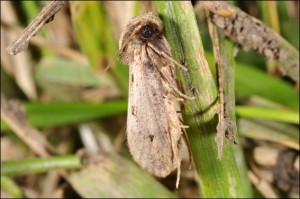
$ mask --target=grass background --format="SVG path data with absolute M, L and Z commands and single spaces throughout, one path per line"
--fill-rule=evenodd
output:
M 276 64 L 266 60 L 255 52 L 239 50 L 234 62 L 236 111 L 239 141 L 239 145 L 235 146 L 229 142 L 225 142 L 222 161 L 217 160 L 216 145 L 214 141 L 216 122 L 214 107 L 204 115 L 194 116 L 216 98 L 215 71 L 211 42 L 203 10 L 188 2 L 159 2 L 155 3 L 143 2 L 94 2 L 77 1 L 66 4 L 50 23 L 45 26 L 33 40 L 26 51 L 16 56 L 10 56 L 5 53 L 6 46 L 20 34 L 21 27 L 25 27 L 38 13 L 45 4 L 44 2 L 25 1 L 21 2 L 1 2 L 1 94 L 10 99 L 17 99 L 21 101 L 26 111 L 28 121 L 59 153 L 55 157 L 41 158 L 34 153 L 30 145 L 22 140 L 1 117 L 1 196 L 22 197 L 54 197 L 73 196 L 85 198 L 92 197 L 258 197 L 278 196 L 296 197 L 300 194 L 290 191 L 283 191 L 273 185 L 268 176 L 272 174 L 272 166 L 259 165 L 259 159 L 272 156 L 274 150 L 278 153 L 285 148 L 299 151 L 299 91 L 290 79 L 280 77 L 276 72 Z M 128 84 L 128 67 L 117 60 L 108 72 L 100 74 L 118 52 L 118 38 L 130 18 L 152 9 L 157 10 L 165 24 L 165 34 L 172 47 L 173 56 L 180 61 L 185 57 L 192 73 L 178 73 L 178 78 L 183 84 L 185 89 L 191 83 L 201 92 L 197 101 L 187 103 L 184 112 L 184 121 L 191 127 L 188 131 L 194 161 L 193 168 L 189 171 L 187 161 L 183 162 L 181 182 L 179 189 L 175 189 L 175 173 L 164 179 L 158 179 L 148 174 L 134 163 L 127 149 L 125 138 Z M 299 39 L 298 2 L 258 2 L 234 4 L 262 21 L 279 33 L 295 48 L 299 49 Z M 197 53 L 203 53 L 210 69 L 204 74 L 205 65 L 198 66 Z M 253 179 L 247 177 L 250 172 L 254 172 L 259 180 L 267 184 L 270 189 L 257 185 Z M 269 153 L 256 155 L 255 150 L 261 147 L 267 148 Z M 82 149 L 96 153 L 87 157 L 81 153 Z M 233 45 L 229 44 L 230 55 L 233 56 Z M 270 171 L 266 175 L 256 170 Z

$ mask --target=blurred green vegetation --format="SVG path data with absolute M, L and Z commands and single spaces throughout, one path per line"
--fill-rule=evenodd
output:
M 59 165 L 66 157 L 78 161 L 77 152 L 88 147 L 83 137 L 88 135 L 80 129 L 80 125 L 93 121 L 97 123 L 97 129 L 90 128 L 101 152 L 93 163 L 88 165 L 83 157 L 80 168 L 74 169 L 74 165 L 63 167 L 70 171 L 70 175 L 55 174 L 63 178 L 63 184 L 52 180 L 53 191 L 64 190 L 69 184 L 75 192 L 83 198 L 96 197 L 189 197 L 209 196 L 208 191 L 215 191 L 211 188 L 199 187 L 198 182 L 206 178 L 202 176 L 194 177 L 197 170 L 202 170 L 206 163 L 195 164 L 192 170 L 182 168 L 181 184 L 178 190 L 174 190 L 175 174 L 165 179 L 155 179 L 136 165 L 128 153 L 125 138 L 128 84 L 128 66 L 122 64 L 118 59 L 114 61 L 111 68 L 103 75 L 103 69 L 112 62 L 118 51 L 118 29 L 122 30 L 126 24 L 126 16 L 130 18 L 136 14 L 156 7 L 148 2 L 125 2 L 121 5 L 116 2 L 90 1 L 70 1 L 61 9 L 52 22 L 41 29 L 37 36 L 51 44 L 47 45 L 31 44 L 27 51 L 26 64 L 30 64 L 34 87 L 38 93 L 38 100 L 32 100 L 20 85 L 27 84 L 25 80 L 16 75 L 24 63 L 22 55 L 13 56 L 1 55 L 1 94 L 10 99 L 19 99 L 23 104 L 30 124 L 41 131 L 42 135 L 48 139 L 49 143 L 55 145 L 61 157 L 50 161 L 35 156 L 29 146 L 25 147 L 16 141 L 14 133 L 1 116 L 1 161 L 6 161 L 0 164 L 8 169 L 9 164 L 22 165 L 25 160 L 27 167 L 39 165 L 33 178 L 31 169 L 19 176 L 17 167 L 11 167 L 13 173 L 17 173 L 18 178 L 11 178 L 2 173 L 6 171 L 1 168 L 1 188 L 12 197 L 24 197 L 23 187 L 32 190 L 38 196 L 54 197 L 54 195 L 43 195 L 40 182 L 49 178 L 45 177 L 57 168 L 55 162 Z M 289 79 L 267 73 L 268 61 L 253 51 L 247 52 L 239 50 L 236 58 L 235 79 L 236 111 L 240 148 L 246 148 L 241 144 L 250 139 L 255 142 L 268 141 L 271 145 L 275 143 L 283 147 L 292 148 L 299 151 L 299 114 L 299 88 Z M 275 2 L 277 12 L 270 12 L 273 8 L 266 2 L 238 2 L 234 4 L 272 27 L 272 20 L 278 21 L 278 33 L 299 50 L 299 11 L 295 8 L 300 2 L 285 1 Z M 32 1 L 21 1 L 19 2 L 5 2 L 9 5 L 3 13 L 10 18 L 14 18 L 13 22 L 3 18 L 6 31 L 2 34 L 20 33 L 14 28 L 15 22 L 25 28 L 44 6 L 46 2 Z M 211 40 L 209 36 L 206 21 L 201 12 L 196 12 L 200 34 L 206 58 L 215 79 L 215 68 Z M 216 147 L 211 134 L 209 146 L 193 147 L 192 153 L 196 153 L 199 148 L 214 159 L 218 158 L 209 150 Z M 176 6 L 176 2 L 160 3 L 160 12 L 170 12 L 168 5 Z M 235 157 L 237 167 L 247 164 L 247 158 Z M 167 39 L 175 37 L 167 28 Z M 208 87 L 207 91 L 215 95 L 216 89 Z M 52 143 L 52 136 L 56 136 L 60 143 Z M 3 52 L 6 47 L 7 41 L 0 44 Z M 182 13 L 178 11 L 173 13 L 179 19 Z M 220 184 L 225 183 L 217 179 L 210 179 Z M 215 167 L 219 170 L 224 159 Z M 232 152 L 225 151 L 225 157 L 234 158 L 226 154 Z M 189 24 L 176 24 L 187 28 Z M 197 135 L 188 138 L 198 139 Z M 249 151 L 245 149 L 246 157 Z M 254 188 L 254 194 L 259 195 Z M 41 164 L 36 163 L 40 158 Z M 97 173 L 99 166 L 101 173 Z M 32 162 L 33 157 L 38 159 Z M 61 54 L 62 51 L 70 53 Z M 198 143 L 196 139 L 192 143 Z M 221 190 L 215 190 L 216 194 Z

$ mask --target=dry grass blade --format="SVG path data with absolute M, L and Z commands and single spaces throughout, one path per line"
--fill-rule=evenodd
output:
M 8 54 L 5 49 L 13 39 L 14 39 L 18 36 L 17 32 L 10 28 L 12 24 L 19 24 L 17 13 L 13 6 L 15 4 L 11 1 L 1 2 L 1 65 L 2 69 L 6 72 L 12 77 L 14 78 L 17 84 L 27 97 L 32 100 L 37 100 L 37 93 L 33 76 L 30 52 L 23 52 L 17 56 L 13 57 Z M 1 82 L 1 84 L 8 84 L 5 82 Z
M 249 171 L 248 174 L 250 180 L 257 189 L 267 198 L 278 198 L 278 197 L 273 189 L 265 180 L 261 179 L 258 178 L 253 172 Z
M 219 118 L 217 129 L 217 134 L 215 138 L 218 148 L 218 159 L 222 159 L 223 139 L 225 135 L 224 112 L 224 92 L 222 80 L 223 76 L 222 69 L 222 67 L 220 59 L 220 53 L 218 37 L 216 27 L 212 22 L 210 17 L 209 14 L 208 10 L 206 10 L 206 13 L 208 25 L 210 36 L 212 40 L 213 46 L 213 51 L 215 62 L 215 64 L 217 73 L 218 97 L 218 103 L 219 107 L 218 120 Z
M 18 38 L 14 41 L 6 48 L 7 52 L 11 55 L 15 55 L 17 54 L 28 47 L 28 43 L 31 38 L 34 37 L 43 25 L 53 20 L 54 16 L 60 9 L 63 5 L 64 5 L 65 1 L 50 1 L 42 10 L 39 14 L 27 27 L 23 32 L 19 38 Z
M 213 46 L 213 51 L 216 69 L 217 76 L 218 94 L 218 105 L 219 110 L 218 117 L 217 134 L 215 138 L 218 148 L 218 158 L 221 159 L 222 157 L 223 140 L 226 135 L 227 140 L 231 141 L 236 144 L 237 143 L 236 138 L 235 106 L 234 85 L 234 74 L 233 63 L 230 63 L 230 54 L 231 50 L 226 46 L 224 40 L 221 38 L 219 42 L 216 26 L 212 22 L 212 20 L 208 10 L 206 10 L 206 13 L 209 31 Z
M 52 154 L 56 154 L 57 153 L 55 149 L 51 146 L 38 130 L 33 127 L 27 122 L 25 114 L 23 108 L 22 110 L 22 106 L 15 101 L 11 101 L 7 100 L 1 93 L 1 116 L 3 119 L 14 131 L 34 152 L 42 157 L 48 157 L 52 152 Z
M 75 191 L 83 198 L 161 198 L 175 198 L 176 196 L 159 183 L 154 177 L 148 174 L 137 165 L 117 154 L 113 153 L 103 153 L 91 154 L 84 151 L 80 151 L 83 162 L 86 162 L 86 166 L 79 170 L 70 172 L 70 174 L 67 179 Z
M 29 41 L 29 43 L 34 45 L 40 48 L 46 48 L 51 50 L 56 54 L 77 62 L 86 64 L 88 61 L 86 57 L 81 53 L 73 49 L 68 47 L 61 46 L 60 47 L 58 43 L 53 43 L 48 41 L 40 36 L 34 36 L 36 37 L 32 37 Z M 12 26 L 7 23 L 4 21 L 3 20 L 1 25 L 2 25 L 6 27 L 10 30 L 17 33 L 21 33 L 23 29 L 22 28 L 21 26 L 15 26 L 17 25 Z

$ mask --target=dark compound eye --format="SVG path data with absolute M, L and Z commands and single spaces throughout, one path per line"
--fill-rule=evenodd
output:
M 149 26 L 150 25 L 146 25 L 142 27 L 140 32 L 143 37 L 146 38 L 151 38 L 153 35 L 155 31 L 154 31 L 153 27 Z

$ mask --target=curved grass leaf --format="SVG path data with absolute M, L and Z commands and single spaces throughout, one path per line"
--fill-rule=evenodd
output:
M 283 110 L 273 109 L 260 107 L 250 106 L 237 106 L 236 109 L 236 111 L 239 116 L 251 118 L 264 119 L 268 119 L 277 121 L 286 122 L 297 124 L 299 124 L 299 113 L 293 111 Z
M 68 180 L 74 189 L 84 198 L 173 198 L 177 197 L 174 195 L 144 170 L 143 170 L 137 165 L 116 154 L 99 154 L 94 156 L 92 161 L 83 168 L 81 170 L 72 172 L 68 178 Z
M 247 180 L 240 177 L 246 175 L 239 175 L 244 172 L 239 170 L 238 162 L 241 161 L 240 157 L 235 157 L 234 148 L 231 144 L 225 141 L 223 151 L 223 157 L 221 161 L 217 159 L 217 146 L 214 139 L 216 134 L 217 119 L 214 117 L 216 113 L 216 86 L 213 77 L 204 57 L 203 49 L 197 24 L 192 6 L 190 2 L 160 2 L 156 2 L 158 12 L 164 23 L 165 34 L 172 48 L 172 53 L 176 60 L 182 63 L 183 61 L 188 67 L 190 72 L 179 72 L 178 79 L 182 84 L 183 89 L 187 94 L 196 96 L 196 100 L 186 100 L 184 104 L 184 111 L 183 115 L 185 124 L 189 125 L 187 132 L 196 169 L 199 175 L 200 187 L 200 191 L 204 197 L 251 197 L 247 183 L 241 182 Z

